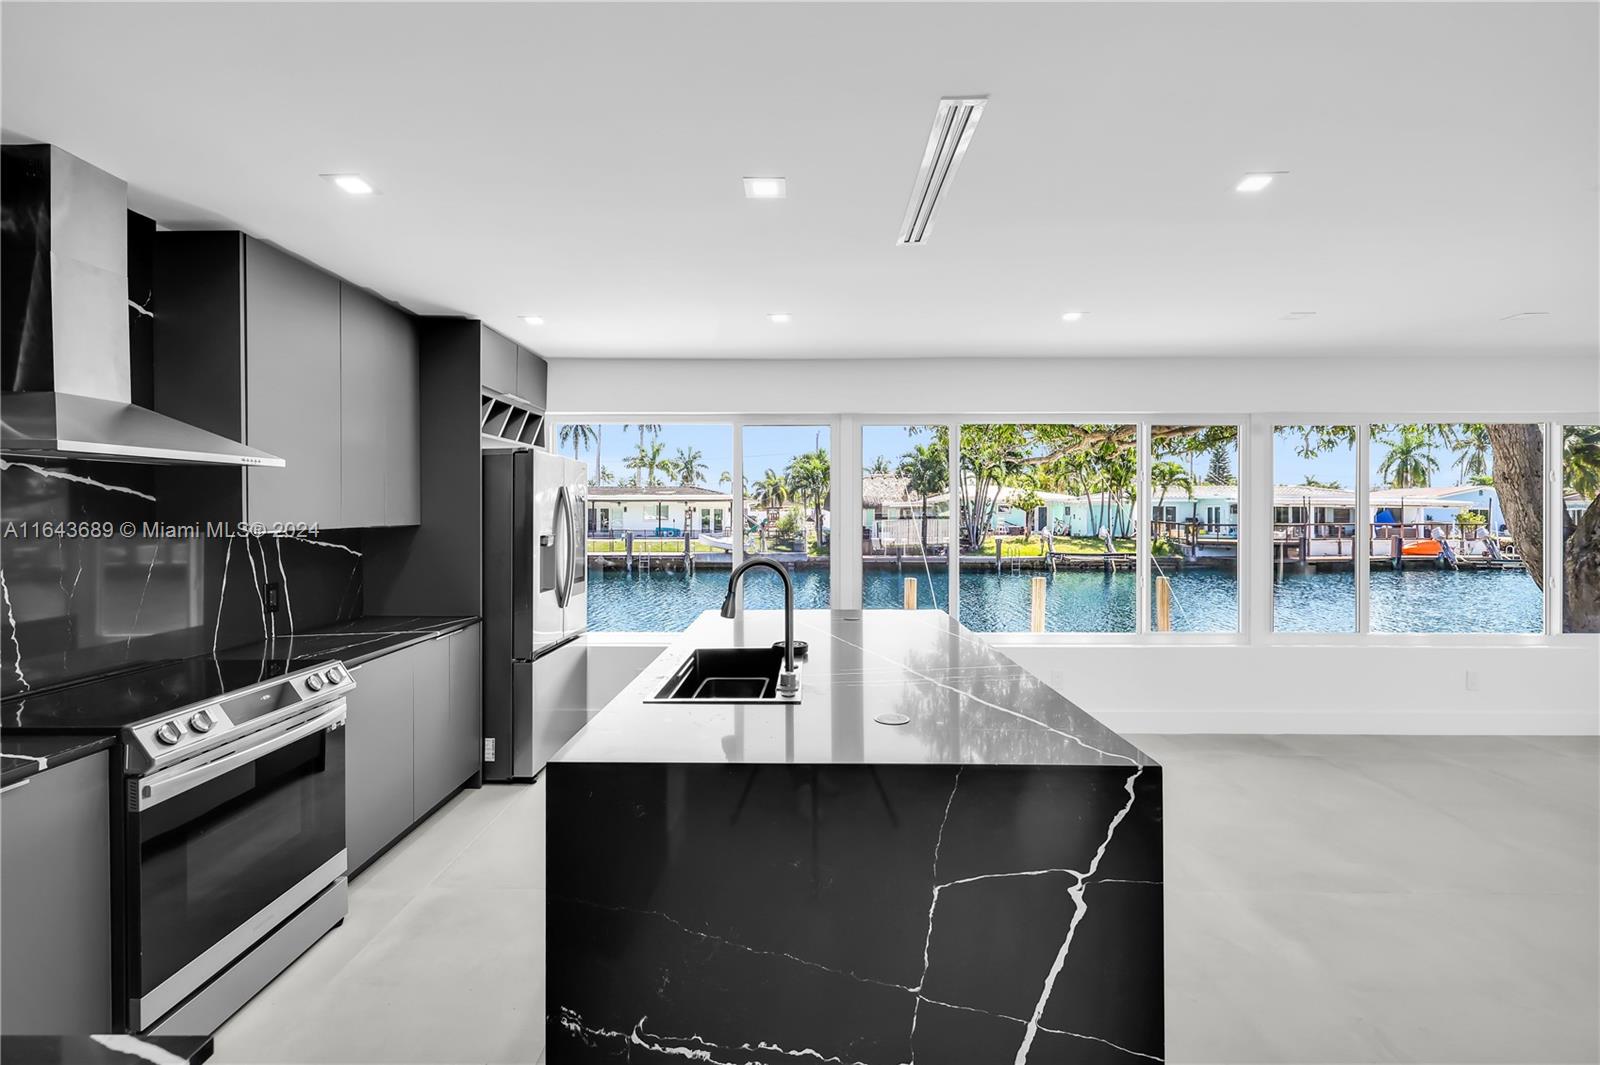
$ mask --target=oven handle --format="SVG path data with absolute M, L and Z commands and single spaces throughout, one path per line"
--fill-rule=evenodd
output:
M 136 781 L 136 789 L 130 796 L 132 809 L 138 811 L 146 810 L 245 764 L 320 731 L 338 727 L 345 722 L 347 711 L 346 699 L 340 698 L 322 713 L 268 734 L 258 741 L 193 767 L 176 766 Z

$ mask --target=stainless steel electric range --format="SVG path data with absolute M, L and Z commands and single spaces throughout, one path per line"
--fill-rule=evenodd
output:
M 356 684 L 342 664 L 331 660 L 267 678 L 261 662 L 207 656 L 165 663 L 9 701 L 3 711 L 7 730 L 116 733 L 120 740 L 121 785 L 114 796 L 115 939 L 120 953 L 114 962 L 117 1021 L 128 1032 L 208 1035 L 323 934 L 342 921 L 346 913 L 345 696 Z

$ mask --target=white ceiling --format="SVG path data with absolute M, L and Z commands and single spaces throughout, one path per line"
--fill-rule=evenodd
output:
M 134 207 L 171 226 L 239 226 L 419 311 L 474 314 L 550 356 L 818 356 L 1417 353 L 1594 351 L 1597 342 L 1598 18 L 1595 4 L 1150 5 L 780 4 L 355 4 L 4 4 L 0 121 L 9 137 L 51 141 L 129 180 Z M 927 247 L 893 244 L 939 95 L 985 93 L 992 98 Z M 786 175 L 787 201 L 743 200 L 742 176 Z M 317 175 L 361 172 L 382 195 L 352 200 Z M 1250 170 L 1291 171 L 1261 195 L 1236 195 L 1231 186 Z M 1077 325 L 1059 320 L 1072 307 L 1091 312 Z

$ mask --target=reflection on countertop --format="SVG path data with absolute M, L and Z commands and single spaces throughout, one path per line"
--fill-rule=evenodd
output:
M 236 646 L 218 652 L 218 657 L 231 662 L 261 661 L 265 676 L 273 676 L 331 659 L 338 659 L 348 666 L 356 666 L 371 659 L 438 636 L 470 626 L 480 620 L 474 616 L 397 615 L 393 616 L 370 616 L 320 627 L 292 635 Z
M 63 1035 L 59 1036 L 17 1035 L 0 1036 L 0 1065 L 150 1065 L 155 1062 L 170 1065 L 200 1065 L 211 1058 L 213 1050 L 212 1038 L 196 1036 L 138 1036 L 106 1034 L 102 1035 Z

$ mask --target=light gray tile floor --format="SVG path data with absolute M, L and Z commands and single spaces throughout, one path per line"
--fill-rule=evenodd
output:
M 1134 739 L 1164 764 L 1168 1047 L 1173 1062 L 1281 1063 L 1336 1062 L 1600 1062 L 1600 740 L 1548 738 L 1141 736 Z M 464 792 L 353 883 L 350 916 L 217 1034 L 219 1065 L 539 1062 L 542 1052 L 544 901 L 543 788 L 539 785 Z

